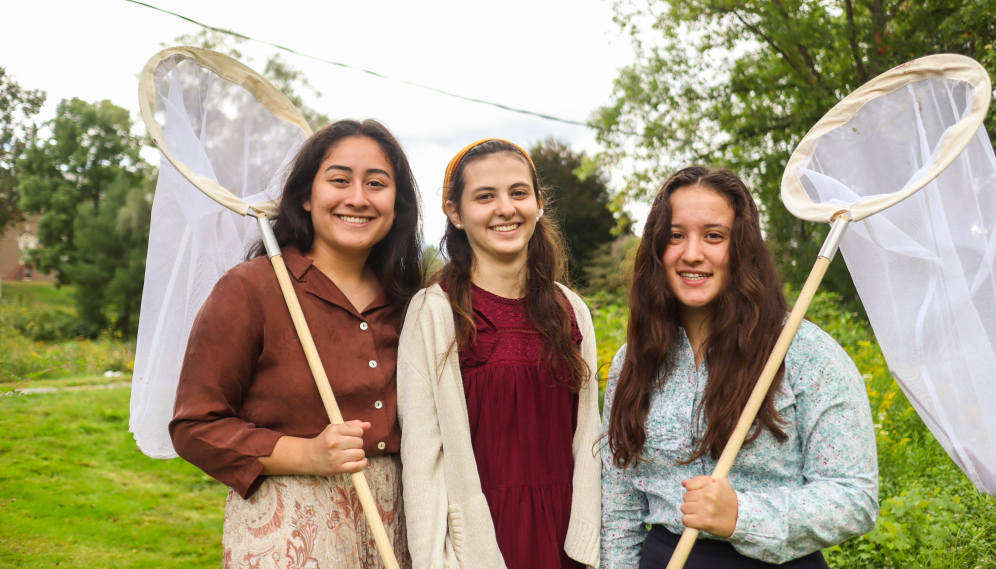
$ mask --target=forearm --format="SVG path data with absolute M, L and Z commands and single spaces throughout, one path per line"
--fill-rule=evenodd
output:
M 282 436 L 278 440 L 271 453 L 267 456 L 257 458 L 263 466 L 262 475 L 302 475 L 313 474 L 309 471 L 307 458 L 308 454 L 308 444 L 312 441 L 300 437 Z
M 851 537 L 865 533 L 873 528 L 878 506 L 870 491 L 847 480 L 825 480 L 796 489 L 781 489 L 771 492 L 739 492 L 739 513 L 735 532 L 731 539 L 739 553 L 772 563 L 782 563 L 842 542 Z

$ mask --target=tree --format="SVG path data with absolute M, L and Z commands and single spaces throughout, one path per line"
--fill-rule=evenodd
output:
M 54 271 L 60 284 L 74 284 L 78 316 L 99 331 L 112 322 L 117 330 L 126 335 L 133 333 L 143 287 L 152 191 L 152 169 L 139 155 L 140 139 L 131 134 L 132 123 L 128 111 L 105 100 L 92 104 L 75 98 L 59 102 L 55 118 L 44 125 L 51 131 L 50 139 L 33 141 L 17 164 L 20 175 L 20 208 L 27 213 L 40 213 L 39 234 L 40 247 L 31 251 L 31 260 L 44 272 Z
M 8 75 L 4 67 L 0 67 L 0 236 L 8 224 L 23 219 L 19 208 L 18 177 L 16 162 L 37 131 L 31 119 L 38 113 L 46 98 L 44 90 L 24 90 L 12 76 Z
M 547 213 L 555 216 L 562 226 L 563 232 L 570 249 L 570 270 L 572 281 L 583 284 L 586 280 L 584 267 L 599 246 L 614 239 L 613 230 L 616 226 L 616 219 L 609 207 L 611 197 L 606 181 L 600 172 L 595 171 L 582 178 L 576 173 L 581 169 L 584 155 L 573 151 L 566 143 L 551 138 L 536 144 L 529 150 L 542 184 L 548 188 L 549 204 L 544 204 Z
M 969 55 L 983 63 L 992 74 L 996 69 L 996 0 L 773 0 L 767 3 L 744 0 L 652 0 L 642 7 L 617 1 L 616 20 L 632 37 L 638 61 L 620 71 L 611 104 L 596 111 L 590 121 L 608 150 L 599 158 L 610 164 L 626 159 L 637 163 L 637 171 L 628 181 L 622 195 L 642 200 L 653 193 L 673 169 L 696 162 L 726 166 L 742 175 L 755 191 L 765 222 L 766 236 L 782 275 L 788 282 L 802 284 L 829 228 L 797 219 L 784 208 L 779 199 L 780 180 L 787 160 L 801 138 L 834 104 L 868 80 L 900 63 L 933 53 L 945 52 Z M 824 281 L 827 287 L 854 301 L 856 293 L 846 270 L 841 262 L 833 264 Z M 987 123 L 991 138 L 994 133 L 993 107 Z
M 51 138 L 36 141 L 25 150 L 24 157 L 17 162 L 20 172 L 20 208 L 26 212 L 42 214 L 38 229 L 41 247 L 32 252 L 33 261 L 42 272 L 56 272 L 59 283 L 70 284 L 62 268 L 65 262 L 76 262 L 75 219 L 82 203 L 89 204 L 92 216 L 99 213 L 106 192 L 115 183 L 136 184 L 141 178 L 140 141 L 130 133 L 132 124 L 128 111 L 106 100 L 92 104 L 75 98 L 59 102 L 55 118 L 45 124 L 51 131 Z

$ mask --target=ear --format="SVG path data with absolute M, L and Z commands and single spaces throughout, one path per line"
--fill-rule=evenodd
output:
M 462 228 L 462 223 L 456 204 L 453 202 L 448 200 L 445 205 L 447 216 L 452 224 L 458 228 Z
M 302 203 L 302 208 L 306 211 L 311 212 L 312 208 L 311 199 L 309 198 Z

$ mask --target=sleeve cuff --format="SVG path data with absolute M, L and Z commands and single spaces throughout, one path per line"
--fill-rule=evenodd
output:
M 770 496 L 763 496 L 753 492 L 738 492 L 738 516 L 734 532 L 729 539 L 732 542 L 743 542 L 758 543 L 763 541 L 787 539 L 787 522 L 784 517 L 774 505 Z
M 263 465 L 259 459 L 260 456 L 267 456 L 271 454 L 278 440 L 285 435 L 266 429 L 258 429 L 254 434 L 252 443 L 252 456 L 248 457 L 245 466 L 239 474 L 237 482 L 231 487 L 244 499 L 249 499 L 268 476 L 260 474 L 263 469 Z

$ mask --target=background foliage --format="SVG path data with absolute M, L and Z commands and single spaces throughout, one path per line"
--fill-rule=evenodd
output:
M 570 258 L 569 264 L 572 282 L 584 287 L 587 280 L 584 268 L 601 245 L 612 240 L 617 221 L 609 207 L 612 198 L 604 175 L 598 170 L 589 172 L 583 177 L 578 175 L 585 157 L 583 153 L 575 152 L 564 142 L 551 138 L 534 145 L 529 151 L 540 178 L 540 184 L 548 189 L 551 204 L 544 204 L 546 212 L 551 215 L 559 222 L 569 248 Z
M 616 0 L 615 19 L 632 39 L 637 61 L 619 71 L 611 103 L 595 112 L 589 120 L 608 150 L 599 158 L 609 164 L 636 164 L 636 173 L 630 177 L 623 193 L 626 198 L 647 199 L 676 168 L 695 163 L 727 166 L 742 176 L 753 186 L 765 219 L 768 242 L 786 281 L 802 285 L 828 228 L 796 219 L 779 202 L 780 181 L 787 159 L 800 139 L 833 105 L 863 83 L 898 64 L 936 52 L 964 54 L 978 59 L 992 74 L 996 69 L 996 0 L 770 0 Z M 823 284 L 851 301 L 857 298 L 848 273 L 842 265 L 834 265 Z M 987 122 L 991 139 L 995 133 L 992 107 Z
M 17 190 L 17 167 L 16 162 L 36 134 L 36 126 L 32 119 L 38 113 L 46 98 L 45 91 L 23 89 L 15 79 L 7 73 L 4 67 L 0 66 L 0 236 L 8 224 L 23 219 L 18 205 L 19 197 Z

